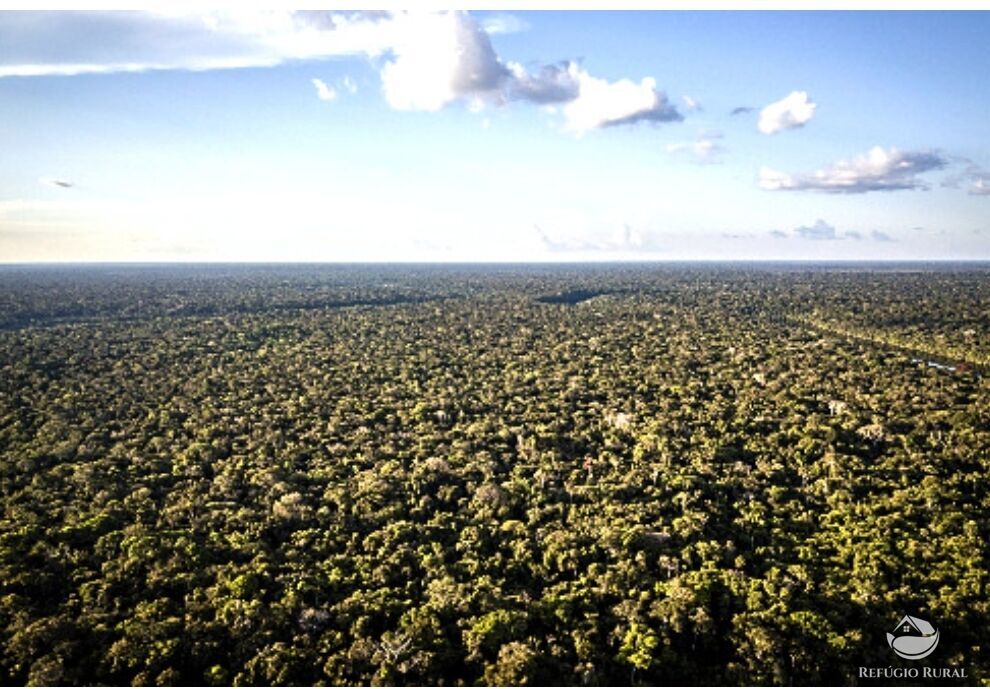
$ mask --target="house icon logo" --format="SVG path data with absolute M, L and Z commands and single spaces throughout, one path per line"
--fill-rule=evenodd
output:
M 939 631 L 926 620 L 906 614 L 893 630 L 886 635 L 889 647 L 900 657 L 911 660 L 918 660 L 926 657 L 934 651 L 939 641 Z

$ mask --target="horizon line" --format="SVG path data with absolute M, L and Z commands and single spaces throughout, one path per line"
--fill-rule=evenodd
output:
M 990 264 L 990 257 L 974 258 L 951 257 L 946 258 L 738 258 L 620 259 L 530 260 L 340 260 L 335 261 L 301 260 L 175 260 L 171 261 L 121 260 L 107 260 L 0 261 L 0 268 L 14 267 L 81 266 L 219 266 L 242 265 L 271 266 L 418 265 L 613 265 L 617 264 L 634 265 L 648 264 L 653 265 L 695 263 L 746 264 L 874 264 L 965 263 Z

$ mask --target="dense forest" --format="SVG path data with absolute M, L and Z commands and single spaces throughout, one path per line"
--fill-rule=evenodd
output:
M 990 385 L 990 267 L 983 265 L 592 265 L 588 266 L 124 266 L 0 267 L 0 684 L 445 684 L 861 684 L 860 667 L 965 667 L 964 685 L 990 683 Z M 938 650 L 923 661 L 900 660 L 884 636 L 904 614 L 919 615 L 940 629 Z

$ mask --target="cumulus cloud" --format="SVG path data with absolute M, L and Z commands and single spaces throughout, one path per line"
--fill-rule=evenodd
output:
M 398 110 L 436 111 L 461 97 L 497 98 L 510 72 L 497 56 L 487 35 L 477 22 L 463 13 L 419 14 L 411 18 L 412 25 L 400 35 L 397 43 L 393 48 L 393 59 L 387 62 L 381 72 L 384 93 L 389 105 Z
M 337 97 L 337 93 L 335 89 L 327 84 L 319 78 L 312 78 L 311 82 L 315 88 L 319 100 L 326 101 L 332 101 Z
M 896 148 L 885 149 L 877 145 L 866 153 L 844 160 L 810 174 L 793 175 L 764 167 L 759 171 L 759 184 L 761 188 L 774 191 L 789 190 L 852 194 L 869 192 L 920 189 L 928 189 L 929 185 L 918 176 L 923 173 L 944 168 L 949 161 L 939 153 L 931 151 L 902 151 Z
M 810 100 L 807 93 L 803 91 L 794 91 L 784 98 L 768 105 L 761 110 L 757 127 L 764 134 L 773 134 L 779 131 L 801 127 L 813 118 L 815 112 L 816 104 Z
M 718 156 L 726 149 L 717 141 L 723 137 L 720 133 L 704 133 L 698 136 L 694 141 L 673 143 L 666 146 L 667 152 L 673 154 L 690 155 L 697 163 L 716 163 L 721 162 Z
M 578 97 L 580 88 L 579 77 L 579 68 L 575 62 L 566 61 L 556 64 L 544 65 L 534 74 L 530 74 L 521 64 L 511 62 L 507 65 L 512 76 L 508 89 L 508 97 L 512 100 L 523 100 L 538 104 L 552 104 L 570 101 Z
M 794 232 L 799 238 L 820 241 L 838 239 L 835 227 L 827 223 L 823 219 L 818 219 L 812 226 L 802 226 L 795 228 Z
M 628 79 L 623 79 L 613 82 L 593 77 L 583 70 L 578 70 L 579 91 L 576 98 L 565 105 L 563 109 L 569 129 L 580 135 L 591 129 L 643 122 L 665 122 L 679 121 L 684 118 L 669 101 L 664 93 L 656 89 L 656 81 L 649 77 L 642 79 L 638 84 Z

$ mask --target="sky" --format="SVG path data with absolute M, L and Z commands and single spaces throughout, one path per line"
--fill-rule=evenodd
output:
M 0 262 L 152 261 L 493 261 L 990 259 L 990 12 L 652 11 L 294 12 L 250 10 L 209 12 L 0 12 Z

